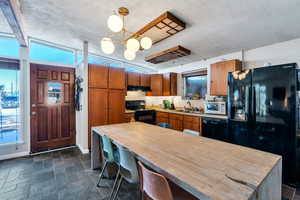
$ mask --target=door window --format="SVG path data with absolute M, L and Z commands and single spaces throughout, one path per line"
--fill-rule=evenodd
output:
M 52 105 L 59 104 L 61 103 L 62 95 L 62 84 L 57 82 L 48 82 L 48 92 L 47 101 L 48 105 Z

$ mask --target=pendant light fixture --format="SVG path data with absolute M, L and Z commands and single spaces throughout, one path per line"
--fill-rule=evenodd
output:
M 127 40 L 119 41 L 114 41 L 110 38 L 104 37 L 101 41 L 101 47 L 102 51 L 106 54 L 111 54 L 115 51 L 115 47 L 114 43 L 125 45 L 126 47 L 124 50 L 124 57 L 128 60 L 134 60 L 136 56 L 136 52 L 138 52 L 141 48 L 146 50 L 151 48 L 152 46 L 152 39 L 149 37 L 143 37 L 140 42 L 138 39 L 137 41 L 138 35 L 135 35 L 135 36 Z M 108 28 L 113 32 L 122 32 L 124 38 L 126 34 L 133 34 L 124 28 L 124 18 L 129 14 L 129 10 L 126 8 L 122 7 L 118 9 L 118 15 L 115 13 L 108 18 L 107 23 Z

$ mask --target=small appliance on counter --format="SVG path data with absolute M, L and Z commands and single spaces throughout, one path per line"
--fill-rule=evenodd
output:
M 134 117 L 136 121 L 138 121 L 151 124 L 155 124 L 156 120 L 156 114 L 155 110 L 149 110 L 145 108 L 146 105 L 145 100 L 130 100 L 126 101 L 126 109 L 129 110 L 133 110 L 135 111 L 135 115 Z
M 204 113 L 207 114 L 211 114 L 226 115 L 226 102 L 223 97 L 211 96 L 207 95 L 205 96 L 204 109 Z

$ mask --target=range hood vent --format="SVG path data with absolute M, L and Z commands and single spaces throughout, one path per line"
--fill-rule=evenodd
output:
M 134 86 L 128 85 L 127 87 L 127 91 L 145 91 L 143 92 L 151 91 L 151 88 L 150 87 L 140 86 Z

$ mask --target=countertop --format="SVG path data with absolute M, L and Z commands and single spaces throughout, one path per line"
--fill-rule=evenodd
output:
M 149 167 L 162 174 L 181 187 L 195 196 L 200 199 L 221 200 L 281 200 L 281 170 L 282 160 L 281 156 L 211 139 L 199 136 L 188 135 L 181 132 L 156 126 L 138 122 L 126 123 L 93 127 L 94 137 L 98 134 L 108 136 L 112 141 L 121 145 L 127 148 L 134 153 L 136 157 Z
M 224 119 L 228 119 L 228 116 L 226 115 L 220 115 L 208 114 L 188 113 L 182 112 L 175 110 L 164 109 L 156 107 L 148 107 L 145 109 L 149 109 L 161 112 L 165 112 L 179 114 L 192 116 L 205 117 L 215 118 Z M 136 111 L 132 110 L 125 110 L 126 115 L 127 114 L 133 113 Z

